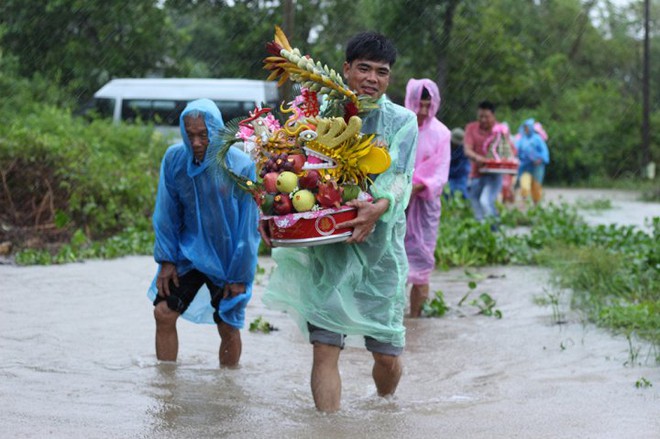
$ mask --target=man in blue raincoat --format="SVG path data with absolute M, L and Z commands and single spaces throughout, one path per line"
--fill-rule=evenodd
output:
M 180 126 L 183 142 L 169 147 L 162 161 L 158 191 L 153 219 L 155 238 L 154 258 L 160 267 L 147 295 L 153 300 L 156 325 L 156 354 L 160 361 L 176 361 L 178 351 L 177 320 L 180 315 L 196 323 L 216 323 L 221 339 L 219 358 L 221 366 L 235 366 L 239 362 L 242 347 L 239 329 L 243 327 L 246 306 L 252 295 L 252 284 L 256 269 L 259 239 L 257 206 L 248 193 L 240 189 L 217 165 L 217 154 L 222 144 L 220 132 L 224 126 L 219 109 L 210 99 L 199 99 L 188 104 L 180 116 Z M 226 157 L 228 167 L 236 173 L 255 180 L 255 166 L 247 155 L 232 147 Z

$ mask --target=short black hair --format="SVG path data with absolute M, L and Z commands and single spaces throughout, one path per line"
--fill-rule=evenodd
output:
M 392 66 L 396 63 L 397 52 L 393 43 L 386 36 L 374 31 L 369 31 L 355 34 L 347 43 L 345 56 L 346 62 L 350 63 L 357 59 L 362 59 L 370 61 L 383 62 L 387 62 Z
M 430 93 L 426 87 L 423 87 L 420 99 L 423 100 L 427 100 L 431 99 L 431 97 Z
M 493 113 L 495 113 L 496 108 L 495 104 L 487 100 L 484 100 L 478 104 L 478 109 L 490 110 Z

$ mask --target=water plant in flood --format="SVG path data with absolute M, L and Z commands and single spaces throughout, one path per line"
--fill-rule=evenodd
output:
M 427 301 L 423 304 L 422 311 L 422 315 L 425 317 L 443 317 L 450 308 L 446 302 L 442 290 L 436 291 L 433 299 Z
M 605 210 L 612 209 L 612 204 L 610 199 L 602 198 L 598 198 L 600 199 L 590 200 L 578 199 L 576 205 L 579 209 L 586 210 Z
M 263 333 L 268 334 L 273 331 L 279 330 L 271 324 L 261 316 L 259 316 L 250 323 L 249 328 L 249 332 L 259 332 Z
M 479 309 L 478 313 L 487 316 L 492 316 L 501 319 L 503 315 L 499 309 L 495 309 L 496 301 L 487 293 L 481 293 L 477 299 L 472 299 L 468 304 Z M 458 305 L 459 307 L 463 305 L 471 294 L 477 287 L 477 282 L 473 280 L 468 282 L 469 291 L 459 300 Z

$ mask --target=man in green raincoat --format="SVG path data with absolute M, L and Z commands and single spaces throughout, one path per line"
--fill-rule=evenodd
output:
M 275 248 L 272 257 L 278 263 L 263 298 L 267 306 L 288 311 L 296 320 L 301 330 L 308 335 L 314 349 L 311 386 L 316 408 L 321 411 L 334 412 L 340 408 L 341 384 L 338 363 L 340 353 L 347 339 L 350 345 L 356 335 L 372 354 L 374 361 L 372 373 L 378 395 L 391 396 L 396 390 L 402 371 L 400 358 L 405 342 L 405 329 L 403 323 L 405 303 L 405 290 L 408 268 L 404 244 L 406 222 L 405 211 L 411 192 L 417 137 L 417 119 L 414 113 L 390 101 L 385 95 L 390 79 L 390 71 L 396 60 L 396 49 L 386 37 L 373 31 L 355 35 L 348 43 L 343 71 L 349 87 L 359 95 L 367 95 L 378 101 L 378 109 L 372 110 L 363 120 L 363 133 L 375 133 L 387 145 L 392 162 L 388 170 L 377 176 L 369 189 L 374 202 L 354 201 L 347 203 L 359 209 L 357 218 L 336 227 L 353 227 L 353 234 L 346 242 L 303 248 Z M 269 244 L 269 239 L 262 229 L 262 237 Z

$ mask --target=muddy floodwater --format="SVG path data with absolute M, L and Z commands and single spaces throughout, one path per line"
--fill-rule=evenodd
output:
M 628 341 L 584 323 L 579 315 L 567 313 L 566 324 L 555 324 L 552 309 L 534 303 L 548 291 L 548 272 L 536 267 L 492 267 L 474 270 L 482 279 L 471 297 L 486 292 L 496 300 L 503 319 L 476 315 L 477 308 L 466 303 L 459 307 L 458 302 L 468 290 L 468 277 L 461 269 L 433 273 L 431 290 L 442 289 L 451 308 L 444 318 L 407 320 L 407 345 L 403 356 L 404 372 L 396 397 L 388 399 L 377 398 L 371 377 L 371 356 L 363 349 L 347 347 L 340 358 L 343 387 L 341 412 L 327 416 L 315 412 L 309 386 L 311 348 L 286 314 L 266 309 L 261 302 L 262 287 L 273 265 L 269 258 L 259 259 L 264 272 L 247 311 L 247 323 L 261 316 L 279 329 L 269 334 L 243 332 L 243 356 L 238 370 L 219 369 L 217 355 L 219 339 L 215 327 L 179 321 L 180 350 L 178 364 L 159 364 L 155 359 L 152 307 L 145 295 L 156 265 L 150 257 L 130 257 L 114 260 L 45 267 L 0 266 L 0 438 L 550 438 L 660 438 L 660 369 L 654 364 L 654 353 L 638 341 L 634 342 L 639 354 L 632 368 Z M 654 213 L 658 206 L 638 203 L 638 214 Z M 634 384 L 644 377 L 653 387 L 637 388 Z

